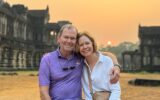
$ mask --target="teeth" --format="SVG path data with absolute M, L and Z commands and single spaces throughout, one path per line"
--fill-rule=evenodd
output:
M 68 47 L 72 47 L 70 46 L 65 46 Z
M 86 53 L 90 50 L 84 50 L 86 51 L 82 51 L 85 53 Z

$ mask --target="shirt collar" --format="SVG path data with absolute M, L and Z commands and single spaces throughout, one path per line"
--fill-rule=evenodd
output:
M 97 63 L 101 62 L 102 64 L 103 60 L 103 56 L 102 53 L 98 52 L 97 51 L 98 57 L 99 55 Z M 88 65 L 87 61 L 85 60 L 87 59 L 84 59 L 84 63 Z
M 59 58 L 61 58 L 68 59 L 68 60 L 73 58 L 74 56 L 74 52 L 72 52 L 72 54 L 68 57 L 67 58 L 63 57 L 60 51 L 60 48 L 59 48 L 55 51 L 57 51 L 57 54 Z

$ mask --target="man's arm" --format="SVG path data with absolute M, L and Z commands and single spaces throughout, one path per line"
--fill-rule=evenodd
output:
M 112 59 L 114 66 L 111 71 L 111 76 L 112 76 L 110 80 L 110 81 L 112 84 L 117 83 L 118 79 L 119 81 L 120 73 L 120 69 L 119 64 L 117 58 L 113 53 L 109 52 L 102 52 L 102 54 L 103 54 L 110 57 Z
M 49 86 L 40 86 L 40 96 L 41 100 L 51 100 L 50 96 L 49 95 Z

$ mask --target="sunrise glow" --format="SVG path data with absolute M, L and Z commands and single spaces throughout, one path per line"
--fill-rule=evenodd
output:
M 109 42 L 108 40 L 107 45 L 111 45 L 112 44 L 110 40 Z

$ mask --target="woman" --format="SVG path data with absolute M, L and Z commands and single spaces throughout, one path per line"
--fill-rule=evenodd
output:
M 92 100 L 91 91 L 89 90 L 91 90 L 89 85 L 88 72 L 90 72 L 91 81 L 92 85 L 93 93 L 95 93 L 97 91 L 110 91 L 111 93 L 109 99 L 110 100 L 120 100 L 120 93 L 121 95 L 120 85 L 118 81 L 116 84 L 112 84 L 110 83 L 110 79 L 112 76 L 110 75 L 110 71 L 113 66 L 113 63 L 111 59 L 107 56 L 102 55 L 101 53 L 97 51 L 97 49 L 96 44 L 94 40 L 91 36 L 86 33 L 83 33 L 79 35 L 78 40 L 79 51 L 81 55 L 85 58 L 85 66 L 83 70 L 83 74 L 82 81 L 83 89 L 85 94 L 86 100 Z M 87 71 L 88 70 L 90 71 Z

